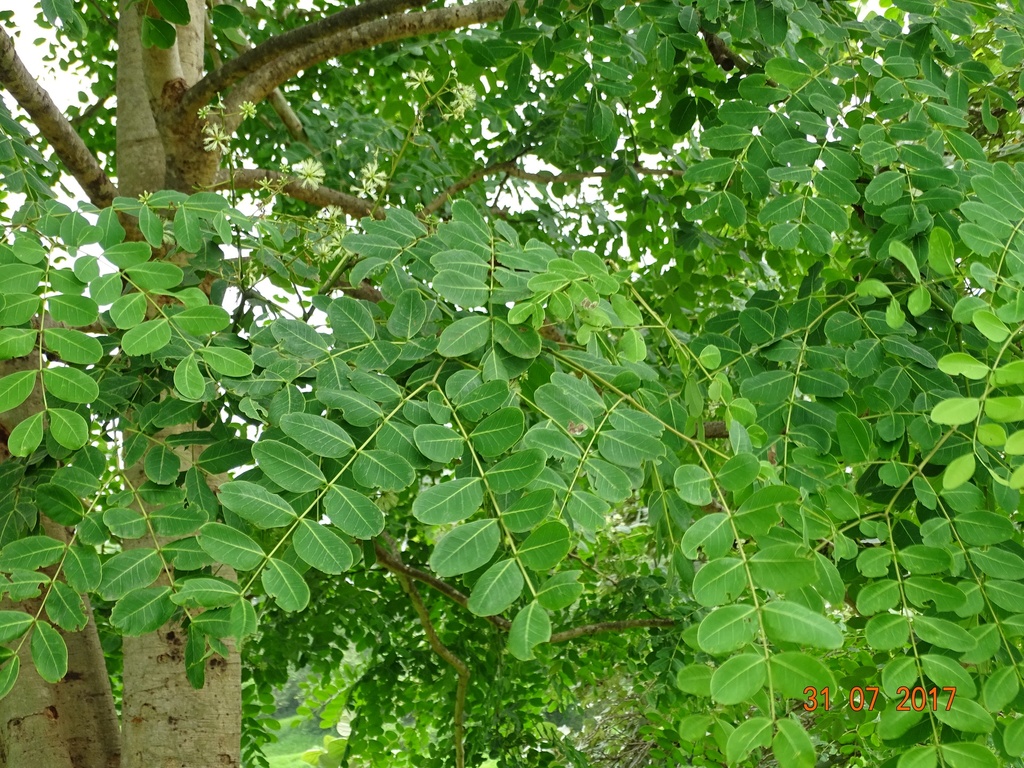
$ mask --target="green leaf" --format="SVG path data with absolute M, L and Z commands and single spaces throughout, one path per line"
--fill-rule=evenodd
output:
M 837 649 L 843 645 L 843 635 L 832 622 L 802 605 L 790 601 L 776 600 L 764 605 L 762 616 L 765 630 L 770 640 L 795 643 L 823 649 Z
M 0 671 L 0 699 L 8 695 L 16 683 L 19 675 L 20 667 L 20 657 L 14 656 Z
M 518 612 L 510 627 L 508 644 L 509 650 L 515 657 L 524 660 L 534 659 L 534 649 L 537 645 L 547 642 L 551 636 L 551 622 L 547 613 L 538 601 L 534 600 Z
M 38 412 L 19 422 L 11 432 L 8 438 L 8 448 L 13 456 L 26 457 L 32 454 L 39 446 L 43 437 L 43 412 Z
M 766 717 L 751 717 L 739 724 L 729 735 L 726 747 L 726 759 L 731 766 L 746 759 L 753 750 L 759 747 L 767 747 L 771 746 L 772 730 L 772 721 Z
M 539 476 L 543 470 L 546 462 L 546 455 L 541 449 L 527 449 L 515 453 L 487 469 L 485 479 L 488 486 L 494 493 L 502 494 L 521 489 L 525 487 Z
M 493 332 L 495 341 L 507 352 L 514 357 L 525 359 L 534 359 L 540 354 L 542 345 L 542 338 L 533 328 L 523 325 L 511 325 L 503 320 L 499 319 L 495 321 Z
M 720 655 L 729 653 L 752 641 L 757 630 L 756 611 L 751 605 L 732 605 L 717 608 L 705 617 L 699 625 L 697 639 L 698 644 L 703 651 L 712 655 Z
M 225 329 L 230 325 L 231 321 L 230 315 L 220 306 L 200 306 L 190 308 L 171 316 L 171 322 L 184 332 L 199 336 L 206 336 Z
M 4 610 L 0 612 L 0 642 L 6 643 L 16 639 L 25 633 L 33 624 L 35 620 L 32 616 L 20 611 Z
M 973 650 L 977 644 L 975 638 L 966 630 L 949 620 L 933 617 L 919 615 L 914 617 L 913 626 L 914 632 L 923 640 L 938 647 L 962 653 Z
M 561 521 L 548 521 L 537 528 L 518 548 L 517 555 L 520 561 L 527 567 L 537 571 L 543 571 L 551 569 L 564 559 L 573 546 L 568 528 Z
M 270 480 L 286 490 L 298 493 L 316 490 L 326 483 L 326 479 L 319 467 L 296 449 L 278 441 L 270 440 L 261 440 L 252 447 L 252 454 L 257 463 Z
M 798 721 L 786 718 L 778 721 L 776 725 L 777 731 L 772 743 L 773 754 L 780 768 L 814 768 L 816 761 L 814 746 L 804 728 Z
M 418 289 L 408 289 L 400 294 L 390 315 L 387 322 L 388 330 L 396 337 L 410 339 L 417 335 L 422 327 L 427 317 L 427 307 Z
M 414 439 L 417 449 L 425 456 L 432 461 L 447 464 L 462 455 L 465 443 L 461 436 L 453 430 L 445 426 L 434 424 L 424 424 L 416 427 L 414 431 Z
M 201 526 L 199 533 L 199 543 L 203 550 L 216 560 L 239 570 L 253 570 L 263 562 L 264 552 L 256 542 L 242 532 L 221 523 L 213 522 Z
M 10 542 L 0 550 L 0 571 L 10 572 L 14 570 L 36 570 L 56 563 L 64 555 L 65 545 L 61 542 L 46 535 L 33 535 Z
M 174 27 L 166 21 L 146 15 L 142 20 L 141 38 L 143 46 L 147 48 L 154 48 L 169 49 L 174 45 L 176 34 Z M 151 231 L 151 227 L 143 229 L 147 242 L 156 247 L 160 244 L 160 240 Z M 148 213 L 152 217 L 156 216 L 147 208 L 142 208 L 143 212 Z
M 309 588 L 298 571 L 291 564 L 276 558 L 269 558 L 264 569 L 261 574 L 261 582 L 268 595 L 273 596 L 279 607 L 286 612 L 300 611 L 306 607 L 310 598 Z
M 479 510 L 483 502 L 483 484 L 479 478 L 462 478 L 446 481 L 430 487 L 420 492 L 412 502 L 412 513 L 421 522 L 431 525 L 442 525 L 463 521 Z
M 135 327 L 142 323 L 145 319 L 147 307 L 147 298 L 144 293 L 133 292 L 118 297 L 110 307 L 110 315 L 116 326 L 124 331 Z
M 166 446 L 158 444 L 153 446 L 146 455 L 144 463 L 144 469 L 147 477 L 153 482 L 159 485 L 168 485 L 176 481 L 181 470 L 180 460 L 177 454 Z
M 160 14 L 164 19 L 172 24 L 179 25 L 188 25 L 191 19 L 187 0 L 152 0 Z
M 107 600 L 115 600 L 132 590 L 148 586 L 161 574 L 162 564 L 159 553 L 153 549 L 139 548 L 124 551 L 112 557 L 103 564 L 101 580 L 96 590 Z
M 481 456 L 489 458 L 498 456 L 511 448 L 522 436 L 525 430 L 525 418 L 521 408 L 509 407 L 500 409 L 483 420 L 470 435 L 470 439 L 475 449 Z
M 979 398 L 950 398 L 940 402 L 934 406 L 931 412 L 931 420 L 937 424 L 958 426 L 972 422 L 976 419 L 980 412 L 981 404 Z
M 729 705 L 738 704 L 749 699 L 762 688 L 767 676 L 767 666 L 762 655 L 748 653 L 734 656 L 723 663 L 712 675 L 710 689 L 711 697 L 720 704 Z
M 358 483 L 368 488 L 378 488 L 384 491 L 402 491 L 415 481 L 415 470 L 404 458 L 390 451 L 382 450 L 368 450 L 359 453 L 352 466 L 353 475 Z
M 351 549 L 345 542 L 328 528 L 304 518 L 296 529 L 293 540 L 296 553 L 309 565 L 325 573 L 332 574 L 341 574 L 350 568 L 354 560 Z
M 129 592 L 118 600 L 111 612 L 110 622 L 128 636 L 137 636 L 157 630 L 170 619 L 176 609 L 176 605 L 171 601 L 171 587 L 164 586 L 140 588 Z
M 451 530 L 437 542 L 429 559 L 430 567 L 441 577 L 458 575 L 478 568 L 488 563 L 497 549 L 500 537 L 500 530 L 496 520 L 490 519 L 464 523 Z
M 575 570 L 557 573 L 543 583 L 537 593 L 537 601 L 548 610 L 554 611 L 569 607 L 580 597 L 584 586 L 577 581 L 582 571 Z
M 89 438 L 88 424 L 82 416 L 75 412 L 64 408 L 49 408 L 46 413 L 53 439 L 60 445 L 71 450 L 77 450 L 85 446 Z
M 701 567 L 694 576 L 692 587 L 694 599 L 702 605 L 709 607 L 719 606 L 733 601 L 747 589 L 747 573 L 743 561 L 736 558 L 719 558 L 710 561 Z
M 955 459 L 948 464 L 943 474 L 943 490 L 948 491 L 953 490 L 961 486 L 972 478 L 975 472 L 976 466 L 976 461 L 973 453 L 968 453 Z
M 224 506 L 260 528 L 265 529 L 283 527 L 295 522 L 297 516 L 291 506 L 284 499 L 261 486 L 247 481 L 232 481 L 222 485 L 219 492 L 219 499 Z
M 490 338 L 490 319 L 482 314 L 460 319 L 445 328 L 442 332 L 438 342 L 437 352 L 446 357 L 459 357 L 470 354 L 484 346 Z
M 40 677 L 48 683 L 54 684 L 60 681 L 67 674 L 68 666 L 68 654 L 66 645 L 60 634 L 48 623 L 40 621 L 35 624 L 30 645 L 33 662 Z
M 221 375 L 238 378 L 247 376 L 253 372 L 254 366 L 252 358 L 243 351 L 224 347 L 202 347 L 198 351 L 205 361 L 213 370 Z
M 347 534 L 359 539 L 369 539 L 381 533 L 385 520 L 380 508 L 362 493 L 343 486 L 332 485 L 324 496 L 324 509 L 333 524 Z
M 707 471 L 701 467 L 694 465 L 683 465 L 676 469 L 673 477 L 673 481 L 677 492 L 684 501 L 699 506 L 703 506 L 712 503 L 711 484 L 711 478 Z
M 482 574 L 473 587 L 467 606 L 472 613 L 479 616 L 488 616 L 500 614 L 505 610 L 520 596 L 524 583 L 524 578 L 517 563 L 513 558 L 495 563 Z
M 144 322 L 126 331 L 121 340 L 121 346 L 125 353 L 132 356 L 138 356 L 151 354 L 163 349 L 171 340 L 171 329 L 168 320 L 161 318 Z
M 281 418 L 281 427 L 287 435 L 315 455 L 328 458 L 342 458 L 355 450 L 355 444 L 343 428 L 322 416 L 304 413 L 289 413 Z
M 225 579 L 219 578 L 200 577 L 189 579 L 183 582 L 179 582 L 179 592 L 171 597 L 174 604 L 212 608 L 229 606 L 239 601 L 241 594 L 238 585 Z
M 995 722 L 991 715 L 978 703 L 964 696 L 954 696 L 948 710 L 944 706 L 936 707 L 935 712 L 935 718 L 954 729 L 967 733 L 991 733 L 995 726 Z
M 751 487 L 760 472 L 760 463 L 756 457 L 751 454 L 737 454 L 729 459 L 718 471 L 716 477 L 718 482 L 726 491 L 739 491 Z
M 0 378 L 0 412 L 5 412 L 13 409 L 22 404 L 31 394 L 35 386 L 38 374 L 36 370 L 16 372 Z
M 196 401 L 202 399 L 206 392 L 206 382 L 200 371 L 195 355 L 189 355 L 176 366 L 173 379 L 175 387 L 182 399 Z
M 341 297 L 334 300 L 327 311 L 336 341 L 343 342 L 363 343 L 372 340 L 375 336 L 375 327 L 372 315 L 361 301 L 347 297 Z

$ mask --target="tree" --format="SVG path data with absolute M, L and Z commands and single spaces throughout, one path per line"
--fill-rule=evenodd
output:
M 897 0 L 880 17 L 852 5 L 804 0 L 653 0 L 641 4 L 479 1 L 447 6 L 395 0 L 294 5 L 283 0 L 41 0 L 38 23 L 58 37 L 51 60 L 90 79 L 80 107 L 63 114 L 17 56 L 31 34 L 0 29 L 0 80 L 17 108 L 0 107 L 3 240 L 0 244 L 0 644 L 0 767 L 263 766 L 269 692 L 292 664 L 320 675 L 309 696 L 352 730 L 319 758 L 322 765 L 809 765 L 994 766 L 1023 756 L 1024 553 L 1018 515 L 1024 476 L 1024 174 L 1013 166 L 1020 151 L 1024 13 L 1016 3 Z M 85 195 L 69 202 L 71 178 Z

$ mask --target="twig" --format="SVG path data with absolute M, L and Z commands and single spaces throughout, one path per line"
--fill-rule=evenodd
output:
M 671 627 L 676 625 L 676 621 L 668 618 L 655 618 L 651 619 L 644 619 L 603 622 L 581 626 L 553 634 L 550 639 L 549 643 L 558 643 L 609 631 L 620 631 L 637 628 L 664 627 Z
M 469 599 L 460 591 L 451 585 L 423 571 L 407 565 L 379 544 L 375 542 L 375 550 L 379 564 L 400 576 L 404 576 L 426 584 L 447 597 L 460 606 L 466 609 Z M 502 631 L 508 631 L 512 623 L 501 616 L 490 616 L 485 619 Z
M 729 72 L 735 68 L 745 73 L 752 67 L 744 58 L 729 48 L 723 39 L 716 34 L 705 29 L 700 29 L 708 50 L 716 64 L 724 71 Z
M 213 186 L 214 190 L 228 189 L 249 190 L 271 188 L 295 199 L 321 207 L 335 206 L 354 218 L 360 218 L 370 215 L 372 207 L 371 203 L 353 195 L 322 185 L 311 188 L 281 172 L 267 169 L 248 169 L 242 168 L 223 175 Z M 378 212 L 375 218 L 384 218 L 384 212 Z

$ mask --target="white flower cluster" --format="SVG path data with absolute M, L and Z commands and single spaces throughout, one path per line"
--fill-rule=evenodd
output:
M 415 70 L 407 74 L 407 87 L 412 90 L 416 90 L 420 87 L 424 87 L 429 83 L 434 81 L 434 75 L 425 69 L 423 70 Z
M 451 90 L 453 97 L 450 116 L 458 120 L 462 119 L 468 111 L 474 108 L 477 96 L 474 88 L 468 85 L 458 83 Z
M 360 170 L 361 185 L 359 189 L 359 194 L 365 197 L 375 197 L 386 185 L 388 181 L 388 174 L 380 168 L 376 157 Z
M 203 143 L 205 151 L 212 152 L 226 153 L 230 148 L 230 136 L 219 122 L 207 122 L 203 129 Z
M 302 187 L 309 189 L 315 189 L 322 184 L 325 178 L 325 170 L 322 164 L 317 160 L 313 158 L 305 158 L 294 169 L 294 174 L 299 178 Z

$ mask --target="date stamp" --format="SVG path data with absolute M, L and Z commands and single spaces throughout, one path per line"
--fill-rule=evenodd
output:
M 947 711 L 951 709 L 957 689 L 951 686 L 926 688 L 922 686 L 911 687 L 901 686 L 896 689 L 900 700 L 895 707 L 896 711 L 924 711 L 929 709 L 935 711 L 942 707 Z M 849 692 L 846 702 L 847 707 L 853 711 L 873 711 L 885 701 L 879 702 L 879 688 L 874 686 L 854 686 Z M 831 710 L 835 704 L 831 689 L 808 686 L 802 691 L 807 700 L 803 706 L 804 710 L 810 712 L 820 709 Z

